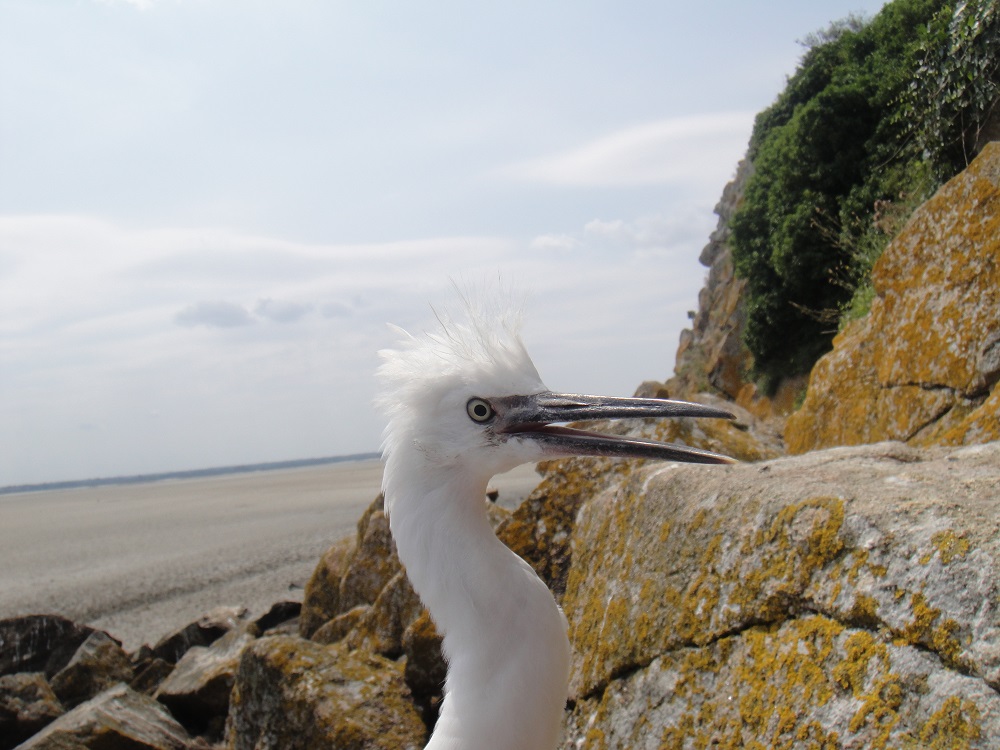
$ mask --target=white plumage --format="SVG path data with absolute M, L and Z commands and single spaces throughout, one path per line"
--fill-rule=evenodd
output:
M 626 416 L 730 416 L 721 410 L 682 402 L 553 394 L 544 386 L 518 334 L 518 318 L 510 312 L 476 310 L 466 302 L 465 321 L 439 319 L 440 329 L 416 338 L 401 331 L 397 348 L 381 352 L 379 407 L 387 420 L 383 441 L 385 506 L 401 562 L 443 636 L 448 675 L 440 714 L 428 750 L 551 750 L 558 745 L 568 680 L 570 652 L 565 619 L 549 591 L 531 568 L 496 538 L 487 520 L 484 497 L 489 478 L 523 463 L 567 455 L 615 455 L 720 463 L 731 461 L 726 457 L 681 446 L 606 436 L 552 425 L 559 422 Z

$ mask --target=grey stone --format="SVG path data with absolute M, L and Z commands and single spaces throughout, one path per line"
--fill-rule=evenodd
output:
M 122 683 L 107 690 L 57 719 L 40 732 L 19 746 L 19 750 L 189 750 L 194 743 L 183 727 L 172 718 L 163 706 L 150 698 L 135 692 Z

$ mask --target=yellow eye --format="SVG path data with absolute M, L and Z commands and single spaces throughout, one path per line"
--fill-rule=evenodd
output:
M 490 420 L 495 416 L 495 412 L 492 406 L 486 401 L 480 398 L 471 398 L 467 404 L 467 413 L 472 420 L 478 423 L 484 423 Z

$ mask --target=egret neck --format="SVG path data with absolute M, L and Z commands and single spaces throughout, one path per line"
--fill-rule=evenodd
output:
M 428 750 L 550 750 L 558 744 L 567 688 L 570 650 L 564 617 L 546 586 L 528 565 L 496 538 L 487 518 L 485 494 L 489 478 L 473 467 L 438 466 L 415 449 L 392 453 L 386 462 L 386 498 L 393 498 L 387 510 L 398 553 L 412 583 L 444 637 L 444 650 L 449 668 L 441 711 Z

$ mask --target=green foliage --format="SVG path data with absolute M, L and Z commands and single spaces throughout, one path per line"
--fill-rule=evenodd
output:
M 908 126 L 897 114 L 926 50 L 926 28 L 946 6 L 945 0 L 893 0 L 870 22 L 851 17 L 807 39 L 808 48 L 797 71 L 775 103 L 757 117 L 749 151 L 755 170 L 747 183 L 742 205 L 731 220 L 734 262 L 738 274 L 747 280 L 747 321 L 744 338 L 754 358 L 755 377 L 766 387 L 784 377 L 808 371 L 817 358 L 828 349 L 842 311 L 849 305 L 862 309 L 866 292 L 853 302 L 856 290 L 866 285 L 869 271 L 891 235 L 874 221 L 877 206 L 909 204 L 932 188 L 922 161 L 906 148 Z
M 1000 0 L 969 0 L 943 9 L 932 20 L 920 49 L 920 63 L 909 86 L 899 115 L 901 120 L 909 123 L 914 142 L 930 162 L 939 178 L 945 179 L 966 166 L 981 137 L 982 129 L 1000 104 Z

